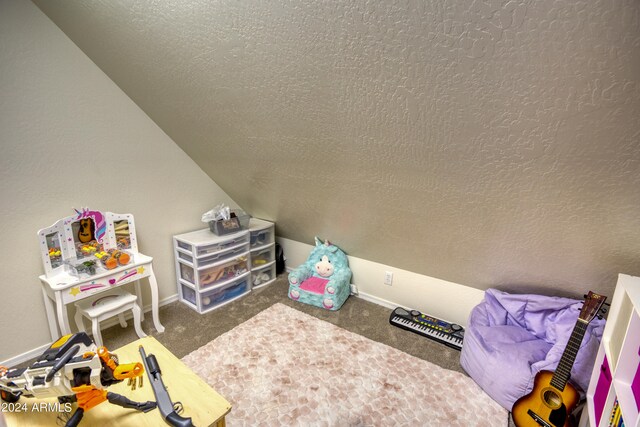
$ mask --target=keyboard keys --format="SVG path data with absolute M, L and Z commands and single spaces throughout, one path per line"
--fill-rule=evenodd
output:
M 423 336 L 442 343 L 457 350 L 461 350 L 463 342 L 464 330 L 461 326 L 453 324 L 428 316 L 426 316 L 415 310 L 409 311 L 398 306 L 391 315 L 389 320 L 392 325 L 411 331 Z

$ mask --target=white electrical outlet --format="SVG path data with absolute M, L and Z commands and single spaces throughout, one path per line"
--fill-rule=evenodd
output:
M 391 286 L 393 281 L 393 272 L 389 271 L 385 271 L 384 282 L 385 285 L 387 285 Z

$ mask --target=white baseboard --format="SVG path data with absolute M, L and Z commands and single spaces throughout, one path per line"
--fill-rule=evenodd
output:
M 391 309 L 398 307 L 418 310 L 424 313 L 449 322 L 466 326 L 470 312 L 484 298 L 484 291 L 459 284 L 404 270 L 395 267 L 366 260 L 348 255 L 349 266 L 353 274 L 352 281 L 357 284 L 357 293 L 358 297 Z M 286 259 L 288 271 L 304 263 L 314 246 L 279 237 L 275 240 L 282 246 Z M 384 280 L 387 272 L 392 272 L 392 285 L 385 285 Z
M 0 366 L 11 367 L 18 365 L 31 360 L 41 355 L 52 343 L 48 343 L 38 347 L 0 362 Z M 101 323 L 101 330 L 119 324 L 118 318 L 114 317 Z M 165 298 L 159 301 L 159 307 L 166 305 L 178 300 L 178 293 Z M 142 308 L 145 315 L 151 315 L 151 305 L 146 305 Z M 132 319 L 132 313 L 128 313 L 124 316 L 127 320 Z
M 396 308 L 401 305 L 381 298 L 376 297 L 376 296 L 361 292 L 354 296 L 362 299 L 393 310 Z

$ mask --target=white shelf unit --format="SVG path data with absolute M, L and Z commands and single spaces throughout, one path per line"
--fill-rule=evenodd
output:
M 274 223 L 264 220 L 255 218 L 251 218 L 249 224 L 251 264 L 251 282 L 253 288 L 258 288 L 270 284 L 276 279 L 275 250 L 275 227 Z
M 607 321 L 587 393 L 587 404 L 588 426 L 595 427 L 609 427 L 616 398 L 620 408 L 625 427 L 640 427 L 640 278 L 627 275 L 620 274 L 611 304 Z M 587 425 L 585 421 L 580 425 Z
M 174 236 L 174 248 L 176 275 L 179 297 L 182 302 L 199 313 L 203 313 L 213 310 L 231 302 L 245 295 L 251 291 L 251 282 L 249 240 L 249 231 L 245 230 L 236 233 L 220 236 L 212 233 L 208 228 Z

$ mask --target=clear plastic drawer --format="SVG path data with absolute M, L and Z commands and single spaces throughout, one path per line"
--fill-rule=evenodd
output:
M 249 281 L 249 276 L 247 273 L 246 275 L 226 285 L 212 289 L 212 290 L 203 292 L 200 296 L 200 311 L 202 312 L 219 307 L 249 292 L 251 288 Z
M 243 233 L 227 240 L 217 242 L 207 245 L 198 246 L 196 249 L 196 256 L 199 258 L 206 255 L 224 250 L 232 247 L 241 245 L 247 243 L 249 238 L 248 233 L 244 232 Z
M 221 261 L 227 259 L 232 258 L 241 254 L 247 252 L 247 247 L 246 242 L 238 246 L 215 253 L 198 258 L 198 266 L 201 267 Z
M 198 283 L 200 288 L 206 288 L 215 286 L 239 276 L 249 271 L 249 254 L 245 252 L 245 253 L 235 258 L 224 261 L 198 270 Z
M 250 246 L 252 249 L 271 244 L 275 242 L 275 239 L 273 226 L 265 229 L 259 230 L 252 230 L 250 233 Z
M 192 256 L 183 252 L 182 252 L 179 250 L 176 251 L 176 252 L 179 259 L 184 260 L 192 264 L 193 264 L 194 260 Z
M 193 309 L 197 306 L 196 297 L 196 291 L 193 289 L 183 284 L 180 284 L 181 288 L 182 296 L 183 299 L 193 305 Z
M 193 248 L 192 245 L 182 241 L 178 240 L 177 241 L 177 245 L 178 247 L 190 252 L 193 252 Z
M 263 249 L 256 250 L 251 252 L 251 263 L 253 269 L 258 268 L 267 264 L 275 260 L 275 244 L 272 245 Z
M 253 288 L 256 288 L 271 283 L 276 277 L 276 268 L 275 263 L 270 265 L 263 268 L 255 269 L 251 270 L 251 280 Z

